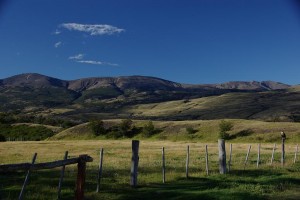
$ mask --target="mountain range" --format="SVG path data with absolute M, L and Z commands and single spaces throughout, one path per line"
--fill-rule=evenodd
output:
M 164 119 L 203 119 L 220 118 L 224 117 L 228 118 L 246 118 L 257 115 L 259 113 L 249 113 L 245 115 L 235 114 L 230 114 L 230 111 L 235 110 L 237 114 L 240 107 L 240 113 L 244 113 L 245 108 L 249 108 L 249 100 L 253 99 L 250 110 L 259 112 L 267 110 L 277 106 L 286 112 L 273 113 L 273 114 L 286 120 L 294 119 L 294 114 L 300 112 L 297 102 L 300 98 L 298 91 L 298 86 L 293 86 L 282 83 L 271 81 L 264 81 L 260 82 L 256 81 L 249 82 L 243 81 L 235 81 L 218 84 L 184 84 L 153 77 L 139 76 L 101 77 L 86 78 L 68 81 L 50 77 L 34 73 L 28 73 L 13 76 L 0 80 L 0 111 L 5 112 L 16 111 L 24 113 L 60 115 L 64 117 L 87 118 L 93 117 L 110 118 L 122 117 Z M 193 114 L 186 113 L 184 116 L 180 114 L 184 111 L 180 110 L 176 113 L 169 113 L 173 116 L 151 115 L 142 115 L 133 109 L 142 105 L 159 104 L 166 104 L 166 102 L 182 101 L 184 102 L 205 100 L 214 102 L 216 98 L 221 99 L 218 108 L 223 107 L 217 110 L 208 105 L 201 110 L 197 106 L 188 108 Z M 232 107 L 228 103 L 224 104 L 223 98 L 227 97 L 237 102 L 240 98 L 241 101 Z M 207 112 L 211 113 L 206 117 L 202 114 Z M 195 108 L 197 108 L 199 114 L 195 114 Z M 269 102 L 267 106 L 263 102 Z M 246 95 L 248 100 L 243 99 Z M 288 103 L 283 101 L 288 99 Z M 226 105 L 228 109 L 226 112 Z

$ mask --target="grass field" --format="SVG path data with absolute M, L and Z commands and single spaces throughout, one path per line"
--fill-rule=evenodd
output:
M 274 164 L 270 164 L 271 155 L 273 144 L 269 143 L 261 143 L 261 162 L 259 168 L 256 168 L 257 150 L 258 143 L 253 143 L 248 163 L 244 170 L 244 160 L 249 144 L 234 143 L 231 171 L 228 175 L 218 175 L 218 160 L 217 143 L 208 143 L 210 176 L 205 174 L 205 142 L 142 141 L 140 144 L 138 188 L 129 187 L 131 154 L 131 140 L 85 140 L 75 141 L 52 141 L 30 142 L 10 142 L 0 143 L 0 164 L 11 163 L 30 162 L 34 153 L 38 152 L 37 163 L 62 159 L 67 149 L 71 157 L 83 154 L 88 154 L 94 158 L 93 162 L 87 164 L 86 199 L 213 199 L 299 199 L 300 193 L 300 161 L 293 164 L 295 144 L 287 143 L 286 148 L 286 163 L 284 168 L 281 167 L 280 160 L 279 142 L 277 146 Z M 55 199 L 60 172 L 59 168 L 54 170 L 33 171 L 24 199 Z M 0 173 L 0 199 L 16 199 L 18 195 L 25 177 L 26 172 L 19 172 L 15 173 Z M 63 184 L 62 195 L 63 199 L 73 199 L 76 175 L 76 165 L 66 167 L 65 180 Z M 104 148 L 103 178 L 101 182 L 101 190 L 99 194 L 95 193 L 96 187 L 97 170 L 99 159 L 99 148 Z M 161 146 L 165 146 L 166 158 L 166 184 L 162 184 L 161 165 Z M 187 145 L 190 145 L 190 179 L 185 179 L 185 161 Z M 226 147 L 228 155 L 229 141 Z

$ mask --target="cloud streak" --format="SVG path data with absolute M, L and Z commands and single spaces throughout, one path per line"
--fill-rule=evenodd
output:
M 80 54 L 82 53 L 72 56 L 69 57 L 70 60 L 80 60 L 84 58 L 84 54 Z
M 60 41 L 54 44 L 55 49 L 56 48 L 60 47 L 62 44 L 62 42 Z
M 99 65 L 114 66 L 119 66 L 118 64 L 106 62 L 99 61 L 93 60 L 83 60 L 83 59 L 85 55 L 81 53 L 73 56 L 71 56 L 67 59 L 72 60 L 78 63 L 88 64 L 95 65 Z
M 93 36 L 102 35 L 109 35 L 118 34 L 125 31 L 125 29 L 118 28 L 111 25 L 103 24 L 87 24 L 69 23 L 64 23 L 59 26 L 70 31 L 76 31 L 88 33 Z
M 118 64 L 106 62 L 99 61 L 89 60 L 78 60 L 75 62 L 87 64 L 98 65 L 115 66 L 119 66 Z
M 62 31 L 56 30 L 56 31 L 52 33 L 55 35 L 59 35 L 61 32 Z

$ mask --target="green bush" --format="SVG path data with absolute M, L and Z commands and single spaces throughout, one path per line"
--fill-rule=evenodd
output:
M 133 124 L 132 120 L 128 119 L 124 119 L 119 126 L 119 130 L 122 136 L 125 137 L 131 137 L 132 135 L 131 131 L 133 127 L 132 124 Z
M 94 134 L 95 135 L 97 136 L 102 135 L 106 135 L 107 131 L 104 126 L 104 122 L 101 120 L 94 120 L 89 123 L 89 127 L 90 127 Z
M 46 139 L 54 135 L 53 131 L 43 126 L 36 126 L 20 125 L 16 126 L 0 124 L 0 134 L 4 136 L 6 139 L 6 141 L 9 137 L 12 140 L 20 140 L 37 141 Z
M 190 135 L 191 135 L 197 132 L 197 130 L 196 130 L 192 127 L 186 127 L 186 132 Z
M 145 137 L 150 137 L 156 133 L 156 130 L 154 126 L 152 121 L 148 121 L 146 125 L 143 127 L 142 131 L 142 135 Z
M 228 139 L 229 137 L 228 131 L 232 130 L 233 126 L 233 123 L 228 121 L 222 120 L 219 125 L 219 138 L 222 139 Z

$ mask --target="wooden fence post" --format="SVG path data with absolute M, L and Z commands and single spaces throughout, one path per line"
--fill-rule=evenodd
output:
M 284 166 L 285 158 L 285 139 L 283 136 L 282 141 L 282 149 L 281 160 L 282 168 Z
M 190 177 L 189 176 L 189 168 L 188 170 L 189 166 L 189 157 L 190 149 L 188 144 L 187 148 L 187 152 L 186 163 L 186 178 Z
M 58 199 L 57 197 L 58 200 L 61 199 L 61 189 L 64 176 L 65 169 L 65 165 L 63 165 L 61 170 L 61 174 L 58 187 Z M 68 151 L 65 152 L 64 160 L 67 160 L 68 155 Z
M 165 150 L 163 146 L 162 148 L 162 178 L 164 184 L 165 182 Z
M 97 181 L 97 187 L 96 192 L 98 193 L 100 189 L 100 181 L 102 176 L 102 172 L 103 158 L 103 148 L 101 148 L 100 153 L 99 167 Z
M 249 145 L 249 146 L 246 157 L 244 165 L 244 171 L 248 160 L 248 158 L 250 153 L 251 147 L 251 145 Z
M 205 153 L 206 157 L 205 155 L 206 165 L 206 174 L 209 175 L 209 171 L 208 158 L 208 147 L 209 146 L 205 145 Z
M 23 195 L 25 191 L 25 188 L 29 180 L 29 178 L 31 169 L 30 167 L 27 172 L 27 174 L 24 181 L 21 191 L 19 195 L 19 200 L 22 200 L 23 199 Z M 31 166 L 32 167 L 34 165 L 37 155 L 37 153 L 35 153 L 32 159 Z
M 77 164 L 78 169 L 77 178 L 75 194 L 75 199 L 78 200 L 83 200 L 84 198 L 84 189 L 86 173 L 86 162 L 84 158 L 85 157 L 88 155 L 80 155 L 78 159 L 78 166 Z
M 258 149 L 257 162 L 257 169 L 259 167 L 260 161 L 260 144 L 258 144 Z
M 276 143 L 274 143 L 274 146 L 272 152 L 271 160 L 271 164 L 273 164 L 274 159 L 274 155 L 276 148 Z
M 138 168 L 139 157 L 138 152 L 139 154 L 139 141 L 137 140 L 132 140 L 132 151 L 131 168 L 131 177 L 130 184 L 132 187 L 136 187 L 137 185 Z
M 228 165 L 228 172 L 230 172 L 231 165 L 232 153 L 232 144 L 230 144 L 230 151 Z
M 297 143 L 296 147 L 294 159 L 294 163 L 296 163 L 297 156 L 298 150 L 298 145 Z
M 226 154 L 225 145 L 225 141 L 224 139 L 220 139 L 218 140 L 219 156 L 219 168 L 220 174 L 226 174 Z

